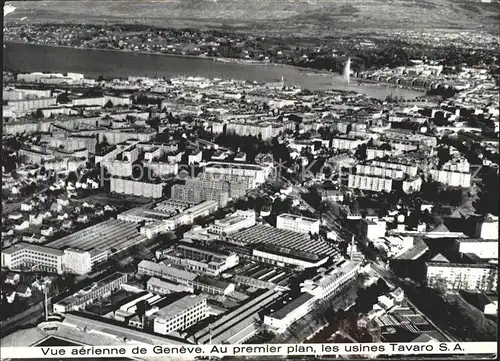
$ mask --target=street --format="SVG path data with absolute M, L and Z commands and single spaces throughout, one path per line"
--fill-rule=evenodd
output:
M 368 259 L 376 258 L 376 261 L 372 260 L 368 260 L 372 268 L 376 273 L 381 278 L 392 288 L 400 287 L 404 289 L 403 284 L 394 273 L 390 270 L 386 264 L 376 257 L 372 255 Z M 342 227 L 338 220 L 331 212 L 327 211 L 321 215 L 328 226 L 338 234 L 345 241 L 350 242 L 353 233 Z M 407 298 L 406 299 L 407 303 L 418 312 L 437 330 L 451 341 L 455 341 L 457 340 L 442 330 L 429 319 Z M 317 211 L 300 196 L 301 201 L 310 211 L 315 213 Z M 366 253 L 366 249 L 362 250 Z M 370 256 L 369 254 L 364 256 Z M 299 190 L 299 195 L 301 194 Z

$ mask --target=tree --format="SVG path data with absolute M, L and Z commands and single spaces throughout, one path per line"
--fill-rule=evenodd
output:
M 142 322 L 144 316 L 147 310 L 149 310 L 151 307 L 148 301 L 144 300 L 140 300 L 136 305 L 136 308 L 138 316 L 141 322 Z
M 353 199 L 349 205 L 350 213 L 354 215 L 360 214 L 360 208 L 359 203 L 357 199 Z
M 99 143 L 102 147 L 106 147 L 110 145 L 109 144 L 106 136 L 104 134 L 101 139 L 101 142 Z
M 360 160 L 366 160 L 367 156 L 367 145 L 364 143 L 357 147 L 355 154 L 355 157 Z
M 149 120 L 145 122 L 152 128 L 158 132 L 159 131 L 160 119 L 156 117 L 150 119 Z

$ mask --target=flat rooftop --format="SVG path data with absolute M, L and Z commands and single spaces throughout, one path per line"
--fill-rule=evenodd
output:
M 291 300 L 289 296 L 286 296 L 276 301 L 277 302 L 270 307 L 270 309 L 276 310 L 271 312 L 269 316 L 276 319 L 281 319 L 285 318 L 288 314 L 313 298 L 315 297 L 308 293 L 302 293 L 301 295 Z
M 68 247 L 72 248 L 76 248 L 89 251 L 94 249 L 107 250 L 115 249 L 120 250 L 128 248 L 133 245 L 143 241 L 147 238 L 140 234 L 137 225 L 138 224 L 112 219 L 105 221 L 66 236 L 48 243 L 46 246 L 60 249 Z
M 75 303 L 79 299 L 85 296 L 91 292 L 107 285 L 127 275 L 123 273 L 117 272 L 107 277 L 94 283 L 80 290 L 74 294 L 70 296 L 65 298 L 55 304 L 66 305 Z
M 254 170 L 262 170 L 262 167 L 258 165 L 254 164 L 249 164 L 221 162 L 210 162 L 206 164 L 205 168 L 233 168 L 237 169 Z
M 424 241 L 420 240 L 411 248 L 402 254 L 395 258 L 401 260 L 413 260 L 418 258 L 424 254 L 425 252 L 429 250 L 428 246 L 427 245 Z
M 212 343 L 216 341 L 221 343 L 236 334 L 259 318 L 259 312 L 278 298 L 281 294 L 273 290 L 263 290 L 253 294 L 252 297 L 243 302 L 240 306 L 229 312 L 208 326 L 197 332 L 193 335 L 194 341 L 200 344 L 208 343 L 212 338 Z
M 153 314 L 153 316 L 167 320 L 177 316 L 186 310 L 206 300 L 206 296 L 198 295 L 189 295 L 177 300 L 176 301 L 165 306 Z
M 197 278 L 197 274 L 186 271 L 179 268 L 174 267 L 159 263 L 151 262 L 153 261 L 144 260 L 139 263 L 138 268 L 145 268 L 155 272 L 159 273 L 165 277 L 174 277 L 189 281 L 193 281 Z M 162 276 L 157 276 L 160 277 Z
M 57 256 L 61 256 L 65 253 L 58 249 L 42 246 L 25 242 L 20 242 L 2 250 L 3 254 L 13 254 L 19 252 L 23 250 L 28 250 Z
M 278 255 L 285 257 L 302 260 L 308 262 L 318 262 L 322 258 L 320 255 L 298 250 L 272 244 L 261 244 L 256 247 L 255 250 L 273 254 Z M 323 258 L 327 256 L 323 255 Z
M 472 238 L 460 238 L 455 240 L 455 241 L 461 243 L 483 243 L 481 242 L 490 243 L 497 243 L 498 245 L 498 239 L 490 239 Z
M 293 250 L 301 251 L 314 254 L 337 255 L 338 251 L 325 241 L 322 240 L 312 241 L 308 235 L 302 233 L 279 229 L 268 225 L 256 225 L 231 235 L 230 239 L 237 243 L 250 244 L 262 243 L 263 244 L 271 244 L 276 246 L 283 247 Z
M 313 223 L 319 221 L 318 219 L 296 215 L 287 213 L 277 216 L 280 218 L 295 220 L 299 219 L 306 222 L 310 222 Z
M 473 263 L 457 263 L 437 262 L 426 262 L 426 266 L 429 267 L 436 267 L 457 268 L 484 268 L 497 269 L 498 265 L 497 264 L 487 263 L 481 263 L 477 264 Z
M 225 225 L 231 225 L 236 224 L 245 220 L 246 220 L 246 217 L 241 216 L 237 215 L 231 215 L 229 216 L 217 221 L 216 220 L 216 224 Z

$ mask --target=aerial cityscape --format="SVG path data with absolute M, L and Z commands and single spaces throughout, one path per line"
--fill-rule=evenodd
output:
M 341 358 L 405 357 L 395 344 L 408 344 L 414 357 L 422 345 L 435 343 L 451 355 L 444 343 L 497 342 L 498 272 L 499 108 L 500 1 L 493 0 L 440 0 L 379 2 L 375 1 L 168 0 L 164 2 L 31 1 L 4 4 L 2 108 L 1 347 L 114 346 L 152 346 L 161 355 L 197 345 L 238 345 L 235 353 L 256 352 L 251 345 L 275 349 L 290 343 L 287 355 L 322 356 L 312 345 L 325 344 Z M 491 357 L 497 354 L 485 352 L 466 356 Z M 336 344 L 355 354 L 339 353 Z

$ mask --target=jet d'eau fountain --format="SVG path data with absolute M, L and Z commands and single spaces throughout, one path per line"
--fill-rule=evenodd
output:
M 348 58 L 343 71 L 343 78 L 347 85 L 350 85 L 351 66 L 351 58 Z
M 15 11 L 16 8 L 13 6 L 9 4 L 5 4 L 3 8 L 4 13 L 4 17 L 5 16 Z

